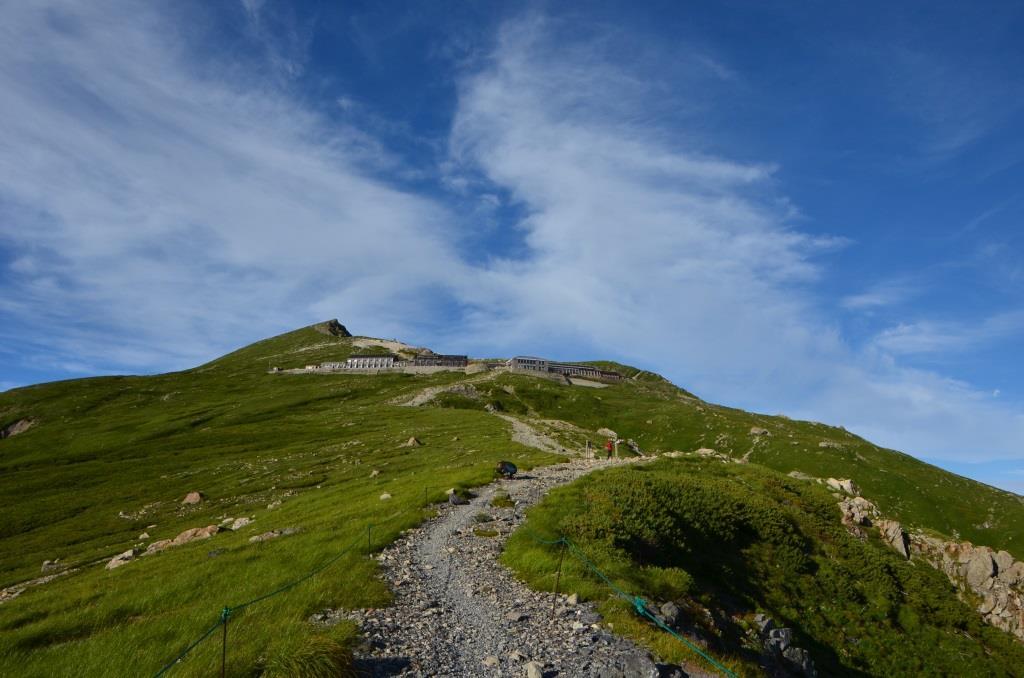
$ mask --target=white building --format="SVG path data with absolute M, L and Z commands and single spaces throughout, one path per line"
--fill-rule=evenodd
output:
M 365 355 L 354 355 L 347 358 L 345 365 L 345 369 L 384 369 L 396 367 L 396 357 L 392 355 L 378 355 L 369 354 Z

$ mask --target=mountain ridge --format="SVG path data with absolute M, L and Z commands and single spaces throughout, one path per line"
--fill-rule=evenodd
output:
M 579 387 L 500 369 L 468 374 L 452 370 L 428 375 L 273 373 L 272 368 L 300 369 L 311 363 L 345 360 L 361 342 L 336 320 L 318 323 L 244 346 L 195 368 L 161 375 L 100 377 L 36 385 L 0 394 L 0 426 L 31 418 L 33 426 L 0 442 L 0 488 L 6 498 L 0 523 L 0 586 L 10 587 L 37 577 L 43 560 L 71 575 L 20 591 L 18 598 L 0 605 L 0 629 L 10 632 L 0 654 L 46 673 L 56 666 L 49 659 L 67 651 L 82 661 L 126 642 L 154 662 L 160 658 L 156 638 L 169 633 L 184 638 L 206 599 L 199 594 L 212 585 L 241 594 L 274 584 L 298 561 L 314 564 L 340 536 L 367 528 L 386 493 L 398 507 L 420 507 L 450 486 L 471 487 L 486 482 L 497 459 L 511 459 L 524 469 L 582 453 L 587 442 L 600 449 L 608 431 L 646 455 L 704 450 L 780 472 L 854 479 L 882 512 L 914 530 L 990 546 L 1024 560 L 1024 498 L 938 469 L 903 453 L 883 449 L 840 428 L 743 411 L 706 402 L 656 374 L 605 361 L 590 362 L 619 370 L 627 379 L 599 388 Z M 352 582 L 318 583 L 300 605 L 271 608 L 290 620 L 281 635 L 282 653 L 309 635 L 304 620 L 319 605 L 360 606 L 385 604 L 388 594 L 361 564 Z M 188 544 L 104 574 L 89 565 L 151 540 L 170 540 L 181 531 L 241 516 L 253 525 L 214 537 L 222 554 L 203 560 L 204 546 Z M 509 419 L 534 427 L 558 446 L 537 450 L 512 436 Z M 302 528 L 254 557 L 249 533 Z M 149 599 L 132 590 L 144 577 L 166 577 Z M 159 624 L 152 610 L 176 610 L 174 632 Z M 257 633 L 239 655 L 255 659 L 260 643 L 276 643 Z M 437 391 L 415 408 L 396 405 L 430 389 Z M 256 568 L 244 583 L 230 573 L 240 567 Z M 207 497 L 192 506 L 180 502 L 195 490 Z M 106 592 L 95 606 L 82 606 L 99 587 Z M 413 449 L 404 445 L 413 436 L 425 444 Z M 383 543 L 396 533 L 390 528 L 379 535 Z M 195 665 L 208 668 L 211 657 Z

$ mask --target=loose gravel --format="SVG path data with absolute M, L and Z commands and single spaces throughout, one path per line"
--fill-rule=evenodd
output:
M 647 651 L 605 629 L 592 605 L 574 602 L 576 597 L 531 591 L 497 561 L 506 538 L 522 522 L 523 510 L 539 501 L 552 488 L 572 481 L 591 471 L 630 462 L 626 460 L 575 460 L 569 463 L 536 469 L 511 480 L 500 480 L 481 489 L 468 505 L 441 505 L 438 516 L 404 535 L 377 556 L 384 576 L 394 591 L 394 605 L 383 609 L 325 612 L 317 620 L 327 623 L 345 617 L 358 621 L 367 644 L 356 654 L 360 668 L 370 676 L 494 676 L 631 678 L 686 675 L 677 667 L 658 666 Z M 497 492 L 506 492 L 516 504 L 515 508 L 493 508 L 489 503 Z M 494 518 L 484 524 L 476 521 L 482 512 Z

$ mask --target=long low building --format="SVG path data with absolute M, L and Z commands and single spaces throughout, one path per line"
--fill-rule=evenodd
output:
M 419 367 L 437 366 L 444 367 L 466 367 L 468 364 L 468 356 L 464 355 L 449 355 L 430 353 L 424 353 L 416 356 L 412 362 L 412 366 Z
M 401 366 L 401 361 L 397 360 L 396 356 L 387 354 L 358 354 L 348 357 L 345 363 L 345 369 L 387 369 Z
M 568 377 L 590 378 L 617 381 L 623 377 L 617 372 L 604 370 L 591 365 L 586 365 L 554 362 L 546 359 L 530 356 L 517 356 L 508 361 L 509 368 L 513 370 L 561 374 Z

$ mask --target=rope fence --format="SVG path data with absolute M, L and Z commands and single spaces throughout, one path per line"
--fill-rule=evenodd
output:
M 189 645 L 180 653 L 154 674 L 154 678 L 159 678 L 183 660 L 197 647 L 215 633 L 218 628 L 223 629 L 220 676 L 225 676 L 228 644 L 228 624 L 233 615 L 253 605 L 286 592 L 323 572 L 359 546 L 365 539 L 367 555 L 373 552 L 372 528 L 385 525 L 396 519 L 420 512 L 430 506 L 426 487 L 424 489 L 425 506 L 410 508 L 396 513 L 376 523 L 368 523 L 365 538 L 361 533 L 340 551 L 325 562 L 302 576 L 258 597 L 233 606 L 224 605 L 215 624 Z
M 638 615 L 649 620 L 662 630 L 668 633 L 729 678 L 737 678 L 736 674 L 706 653 L 693 643 L 671 628 L 649 610 L 643 598 L 629 594 L 617 585 L 574 543 L 565 536 L 552 540 L 541 537 L 522 524 L 520 528 L 534 541 L 545 546 L 559 546 L 561 551 L 559 559 L 558 574 L 560 579 L 562 562 L 567 551 L 579 562 L 593 573 L 620 598 L 633 607 Z M 221 665 L 220 676 L 225 677 L 228 643 L 228 624 L 233 615 L 251 606 L 284 593 L 309 580 L 327 569 L 358 547 L 364 538 L 361 532 L 354 540 L 325 562 L 302 576 L 260 596 L 236 605 L 223 607 L 216 622 L 200 636 L 154 674 L 154 678 L 159 678 L 179 663 L 220 628 L 222 632 Z M 392 515 L 378 523 L 368 523 L 365 539 L 367 555 L 372 553 L 372 531 L 375 526 L 382 526 L 392 521 L 429 507 L 428 488 L 424 487 L 424 506 L 407 509 Z M 557 578 L 552 604 L 558 592 Z
M 652 622 L 659 628 L 672 636 L 728 678 L 737 678 L 736 674 L 709 655 L 696 645 L 670 627 L 662 620 L 648 609 L 647 602 L 642 597 L 629 594 L 617 585 L 574 543 L 565 536 L 555 540 L 543 539 L 524 525 L 520 528 L 535 542 L 545 546 L 562 546 L 562 556 L 566 549 L 586 568 L 592 572 L 610 589 L 621 599 L 634 608 L 638 615 Z M 558 585 L 556 580 L 555 594 L 557 594 Z M 559 564 L 559 576 L 561 568 L 561 558 Z

